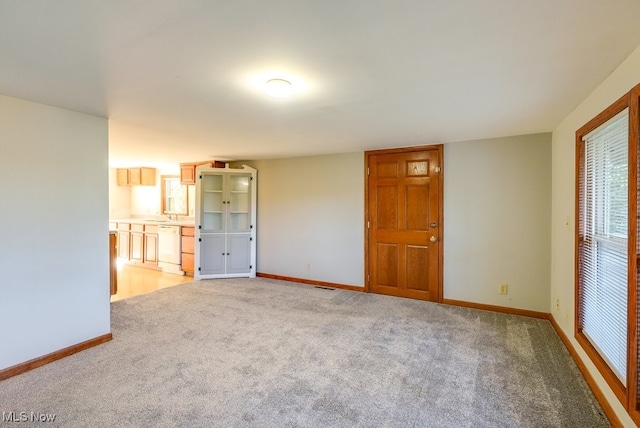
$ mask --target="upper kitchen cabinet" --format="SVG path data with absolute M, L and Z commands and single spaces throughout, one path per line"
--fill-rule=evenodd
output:
M 116 170 L 117 176 L 117 185 L 120 186 L 124 186 L 129 185 L 129 170 L 125 168 L 119 168 Z
M 117 168 L 117 185 L 122 186 L 142 185 L 145 186 L 155 186 L 156 182 L 156 168 L 138 167 L 136 168 Z
M 225 168 L 225 162 L 210 160 L 212 161 L 208 161 L 189 163 L 180 163 L 180 180 L 181 184 L 190 185 L 196 184 L 196 167 L 203 165 L 208 165 L 213 168 Z

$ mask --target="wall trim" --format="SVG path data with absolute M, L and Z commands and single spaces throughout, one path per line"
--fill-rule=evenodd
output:
M 0 370 L 0 381 L 26 372 L 55 361 L 85 350 L 90 348 L 112 340 L 112 333 L 109 333 L 59 350 L 43 356 Z
M 450 299 L 443 299 L 442 303 L 450 305 L 490 311 L 515 315 L 525 316 L 535 318 L 548 319 L 550 314 L 544 312 L 540 312 L 516 308 L 493 305 Z
M 573 358 L 577 366 L 583 375 L 588 384 L 613 427 L 623 427 L 623 425 L 593 377 L 586 367 L 566 335 L 557 322 L 552 314 L 548 314 L 548 318 L 551 324 L 565 346 Z
M 361 292 L 366 292 L 365 287 L 354 286 L 321 281 L 300 278 L 278 275 L 260 272 L 257 272 L 256 276 L 271 279 L 300 283 L 309 285 L 325 287 L 341 289 L 345 290 Z

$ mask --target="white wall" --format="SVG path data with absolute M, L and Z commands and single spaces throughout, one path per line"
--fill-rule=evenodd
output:
M 444 293 L 446 298 L 513 307 L 545 312 L 549 311 L 550 243 L 550 133 L 519 137 L 456 143 L 445 145 L 445 260 Z M 364 285 L 364 153 L 349 153 L 335 155 L 247 162 L 258 170 L 258 272 L 358 286 Z M 509 283 L 509 294 L 503 297 L 497 293 L 500 281 Z M 309 262 L 311 271 L 305 270 Z
M 595 379 L 625 426 L 635 426 L 621 405 L 578 344 L 574 337 L 574 286 L 575 168 L 575 131 L 602 111 L 640 82 L 640 46 L 571 113 L 554 130 L 552 140 L 552 175 L 553 179 L 552 190 L 552 252 L 550 304 L 553 316 L 578 352 L 588 369 Z
M 161 185 L 159 177 L 157 177 L 155 186 L 131 186 L 131 214 L 134 216 L 148 216 L 161 215 Z
M 444 162 L 444 298 L 545 312 L 549 312 L 551 177 L 551 134 L 537 134 L 532 135 L 445 144 Z M 500 283 L 508 284 L 508 294 L 501 296 L 498 292 Z
M 333 155 L 247 162 L 258 170 L 258 205 L 257 268 L 258 272 L 364 287 L 364 153 L 349 153 Z M 310 263 L 310 271 L 305 269 Z
M 107 169 L 108 147 L 107 120 L 8 97 L 0 96 L 0 199 L 2 206 L 0 213 L 4 230 L 0 238 L 0 293 L 2 304 L 0 311 L 0 370 L 110 332 L 108 237 L 108 173 Z

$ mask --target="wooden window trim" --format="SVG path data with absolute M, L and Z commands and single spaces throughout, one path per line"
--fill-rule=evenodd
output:
M 629 254 L 634 255 L 630 258 L 629 299 L 628 310 L 631 315 L 629 319 L 628 359 L 629 363 L 628 376 L 630 388 L 628 396 L 628 410 L 635 423 L 640 425 L 640 418 L 638 366 L 639 361 L 638 354 L 638 311 L 638 289 L 640 285 L 640 275 L 638 275 L 638 260 L 637 247 L 633 247 Z M 629 136 L 630 144 L 636 146 L 635 156 L 632 156 L 634 173 L 639 178 L 633 181 L 633 194 L 637 204 L 637 194 L 640 179 L 639 175 L 640 155 L 640 84 L 634 87 L 629 93 Z M 637 230 L 638 225 L 637 220 L 639 212 L 637 212 L 629 219 L 636 232 L 633 244 L 637 244 L 638 235 Z
M 575 219 L 574 308 L 574 333 L 577 341 L 591 360 L 621 403 L 636 423 L 640 423 L 640 412 L 638 408 L 638 354 L 637 323 L 638 319 L 637 296 L 638 283 L 636 246 L 638 238 L 637 233 L 638 200 L 637 196 L 638 184 L 639 133 L 640 119 L 639 115 L 640 85 L 637 86 L 620 98 L 576 131 L 575 188 Z M 625 109 L 629 109 L 629 219 L 627 288 L 628 292 L 627 372 L 626 385 L 622 383 L 584 334 L 580 325 L 579 272 L 579 249 L 581 241 L 580 228 L 580 184 L 584 176 L 584 146 L 583 137 Z

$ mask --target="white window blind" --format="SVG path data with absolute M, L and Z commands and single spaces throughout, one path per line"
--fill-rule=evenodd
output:
M 584 159 L 580 198 L 579 294 L 579 319 L 582 331 L 620 380 L 626 385 L 627 349 L 627 338 L 628 218 L 629 207 L 628 192 L 628 109 L 626 109 L 584 137 Z

